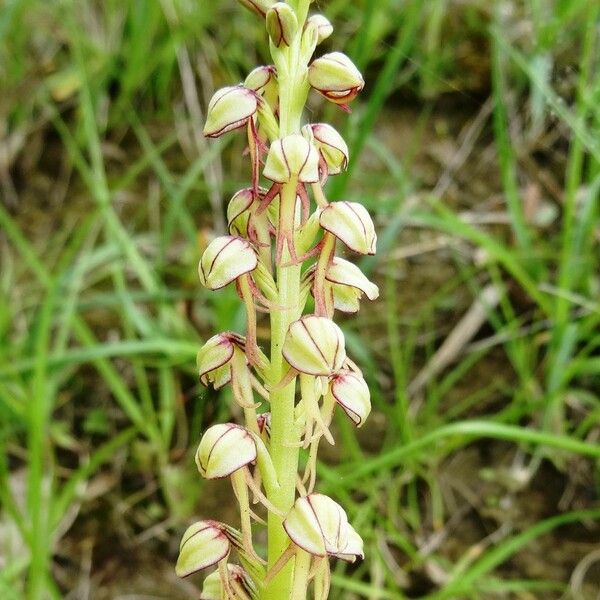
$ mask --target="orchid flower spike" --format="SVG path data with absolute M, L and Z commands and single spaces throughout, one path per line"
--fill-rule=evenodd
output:
M 330 586 L 330 556 L 352 562 L 363 556 L 363 544 L 340 505 L 315 491 L 318 451 L 322 439 L 336 443 L 330 427 L 337 405 L 357 428 L 362 426 L 371 410 L 370 392 L 358 366 L 347 356 L 343 332 L 333 320 L 335 311 L 357 312 L 363 295 L 374 301 L 380 290 L 356 266 L 336 255 L 343 246 L 361 255 L 374 255 L 377 241 L 374 225 L 367 209 L 357 202 L 329 201 L 326 180 L 348 169 L 349 147 L 340 133 L 328 123 L 303 123 L 305 102 L 311 88 L 344 110 L 364 87 L 363 77 L 349 57 L 337 51 L 314 57 L 317 46 L 332 35 L 333 26 L 322 14 L 308 15 L 312 0 L 239 0 L 240 4 L 262 18 L 269 39 L 270 63 L 252 69 L 241 84 L 219 89 L 209 102 L 203 133 L 211 139 L 245 127 L 248 145 L 245 151 L 251 171 L 248 183 L 230 199 L 227 208 L 228 233 L 211 241 L 201 257 L 198 270 L 201 284 L 214 291 L 233 283 L 247 314 L 244 336 L 227 330 L 208 339 L 197 354 L 199 380 L 218 389 L 231 384 L 232 396 L 244 413 L 235 412 L 236 423 L 213 424 L 201 436 L 195 457 L 199 473 L 209 480 L 229 478 L 241 512 L 239 531 L 216 521 L 200 521 L 187 530 L 182 541 L 176 572 L 183 577 L 210 566 L 217 569 L 205 579 L 202 600 L 327 600 Z M 270 325 L 259 330 L 271 336 L 269 358 L 257 345 L 259 311 L 268 313 Z M 268 528 L 264 538 L 265 557 L 254 550 L 253 537 L 260 526 Z M 298 473 L 299 447 L 309 450 L 303 473 Z M 253 512 L 258 501 L 266 509 L 268 519 Z M 228 563 L 233 549 L 241 566 Z M 282 568 L 293 559 L 293 568 Z

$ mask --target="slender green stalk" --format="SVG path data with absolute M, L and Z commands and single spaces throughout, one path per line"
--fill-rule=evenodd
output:
M 294 412 L 296 385 L 295 380 L 282 389 L 273 392 L 271 398 L 271 454 L 279 482 L 281 488 L 268 499 L 283 513 L 288 512 L 294 503 L 299 451 L 297 443 L 294 421 Z M 283 342 L 290 324 L 300 316 L 298 301 L 300 293 L 300 266 L 285 266 L 277 268 L 277 282 L 279 291 L 278 302 L 285 310 L 273 311 L 271 315 L 271 381 L 280 381 L 284 374 L 285 362 L 282 355 Z M 280 517 L 273 513 L 269 513 L 268 524 L 268 563 L 271 567 L 277 560 L 290 541 L 282 526 Z M 264 590 L 263 599 L 268 600 L 289 597 L 291 586 L 292 564 L 288 563 Z M 283 186 L 282 199 L 289 194 L 296 194 L 295 184 Z M 284 261 L 290 257 L 284 254 Z

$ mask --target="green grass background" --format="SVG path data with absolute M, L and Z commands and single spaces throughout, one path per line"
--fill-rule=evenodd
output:
M 375 216 L 380 240 L 378 256 L 360 264 L 379 283 L 383 296 L 376 306 L 363 305 L 359 319 L 343 321 L 352 356 L 363 366 L 372 390 L 375 426 L 361 435 L 340 418 L 336 451 L 323 457 L 320 488 L 341 501 L 365 540 L 367 559 L 349 574 L 341 564 L 334 571 L 334 598 L 552 598 L 577 593 L 573 581 L 548 571 L 535 578 L 501 567 L 543 536 L 574 526 L 599 540 L 600 322 L 599 238 L 600 138 L 599 3 L 582 0 L 377 0 L 315 2 L 337 27 L 326 48 L 345 50 L 363 70 L 368 85 L 349 118 L 312 98 L 309 117 L 329 119 L 346 135 L 352 153 L 350 170 L 327 185 L 330 197 L 363 201 Z M 139 553 L 138 571 L 155 568 L 143 558 L 155 556 L 170 565 L 183 527 L 210 503 L 211 490 L 197 478 L 191 458 L 203 426 L 228 417 L 228 401 L 200 388 L 194 373 L 195 352 L 209 334 L 243 325 L 243 314 L 234 293 L 207 294 L 197 282 L 196 265 L 208 239 L 223 228 L 222 204 L 249 178 L 239 135 L 208 143 L 200 136 L 206 105 L 215 88 L 242 80 L 249 69 L 268 60 L 264 31 L 256 19 L 231 0 L 4 0 L 0 5 L 0 588 L 1 598 L 79 598 L 74 582 L 86 577 L 76 548 L 90 522 L 118 537 L 119 553 Z M 531 480 L 550 467 L 564 483 L 583 470 L 576 500 L 519 523 L 504 514 L 505 534 L 448 547 L 430 543 L 436 534 L 452 537 L 457 507 L 448 498 L 446 468 L 471 447 L 493 449 L 490 465 L 474 474 L 482 483 L 502 480 L 503 496 L 527 503 Z M 462 316 L 490 285 L 499 301 L 482 307 L 483 316 L 476 330 L 419 390 L 410 387 L 420 369 L 430 364 Z M 88 574 L 92 581 L 112 543 L 96 531 Z M 182 586 L 171 597 L 194 597 Z M 450 141 L 450 157 L 438 159 Z

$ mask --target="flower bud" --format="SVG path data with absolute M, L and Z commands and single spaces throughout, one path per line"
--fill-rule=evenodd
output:
M 274 66 L 270 65 L 263 65 L 255 68 L 249 73 L 244 82 L 244 87 L 245 87 L 257 93 L 261 94 L 267 86 L 276 80 L 276 70 Z
M 290 365 L 301 373 L 317 376 L 328 376 L 340 370 L 346 358 L 344 337 L 340 328 L 330 319 L 313 315 L 308 315 L 290 324 L 282 350 L 283 355 Z
M 200 600 L 221 600 L 223 596 L 223 591 L 221 581 L 221 573 L 217 570 L 209 574 L 204 580 Z M 229 570 L 230 565 L 227 566 Z
M 246 237 L 248 232 L 248 224 L 250 217 L 249 209 L 255 199 L 252 188 L 246 188 L 237 192 L 230 200 L 227 209 L 227 216 L 228 226 L 230 233 L 236 236 L 241 236 Z
M 326 279 L 332 283 L 356 288 L 366 295 L 370 301 L 379 298 L 379 288 L 367 278 L 357 265 L 340 257 L 335 256 L 326 274 Z
M 317 30 L 318 34 L 317 43 L 319 44 L 330 36 L 333 32 L 333 27 L 329 20 L 325 16 L 321 14 L 316 14 L 310 16 L 307 20 L 306 27 L 315 26 Z
M 331 287 L 333 298 L 333 307 L 334 309 L 347 314 L 352 314 L 357 313 L 360 309 L 361 292 L 355 288 L 333 284 Z
M 257 456 L 256 443 L 248 430 L 241 426 L 231 423 L 213 425 L 203 435 L 196 453 L 195 460 L 199 471 L 206 479 L 218 479 L 227 477 L 239 469 L 255 461 Z
M 335 103 L 345 105 L 355 98 L 358 93 L 364 88 L 364 81 L 362 76 L 352 61 L 345 54 L 338 52 L 332 52 L 317 59 L 309 66 L 308 78 L 309 84 L 327 99 Z
M 329 497 L 321 494 L 312 494 L 298 498 L 283 522 L 283 526 L 287 533 L 294 543 L 312 555 L 324 557 L 328 555 L 348 561 L 353 562 L 358 558 L 363 558 L 363 544 L 360 537 L 348 522 L 347 516 L 343 508 Z
M 221 236 L 214 239 L 205 250 L 200 262 L 198 272 L 201 283 L 209 289 L 214 290 L 222 288 L 241 276 L 254 270 L 257 265 L 257 256 L 251 244 L 246 240 L 240 237 L 228 236 Z
M 333 175 L 339 173 L 347 168 L 349 157 L 349 153 L 347 145 L 345 141 L 342 137 L 331 125 L 323 123 L 305 125 L 302 129 L 302 133 L 309 140 L 314 140 L 315 146 L 320 153 L 328 168 L 328 174 Z
M 265 17 L 268 10 L 274 4 L 274 0 L 238 0 L 241 5 L 254 12 L 260 16 Z
M 308 24 L 304 29 L 301 36 L 300 55 L 300 60 L 305 64 L 309 63 L 318 43 L 318 30 L 316 24 Z
M 277 140 L 271 144 L 264 168 L 263 175 L 268 179 L 276 183 L 286 183 L 296 176 L 299 182 L 306 183 L 313 183 L 319 181 L 318 167 L 319 157 L 316 148 L 300 134 L 293 134 Z
M 203 132 L 206 137 L 215 138 L 245 125 L 249 119 L 258 111 L 258 96 L 254 91 L 239 85 L 222 88 L 215 93 L 209 103 L 206 120 Z
M 319 220 L 319 215 L 317 211 L 314 211 L 310 216 L 304 225 L 301 226 L 297 232 L 296 237 L 296 250 L 301 254 L 303 254 L 309 250 L 313 245 L 317 236 L 321 230 Z
M 266 433 L 267 436 L 270 436 L 271 422 L 271 412 L 265 412 L 257 415 L 257 422 L 258 428 L 260 433 Z
M 334 398 L 347 415 L 354 423 L 358 428 L 362 425 L 370 413 L 371 409 L 370 394 L 368 386 L 363 378 L 355 372 L 348 370 L 342 370 L 331 378 L 330 390 Z
M 234 589 L 241 590 L 245 595 L 239 598 L 256 598 L 257 594 L 256 587 L 251 578 L 241 566 L 229 564 L 227 566 L 227 576 L 229 580 L 229 587 Z M 202 593 L 199 600 L 222 600 L 226 595 L 222 580 L 220 571 L 215 571 L 206 577 L 203 583 Z
M 331 203 L 321 211 L 320 222 L 321 227 L 335 236 L 355 252 L 362 254 L 373 255 L 376 251 L 376 242 L 377 238 L 372 220 L 366 209 L 359 203 L 344 201 Z
M 296 15 L 294 11 L 289 5 L 284 2 L 276 2 L 268 11 L 266 15 L 266 25 L 267 31 L 272 42 L 276 47 L 289 46 L 298 28 L 298 23 Z
M 186 577 L 202 569 L 215 565 L 228 556 L 231 548 L 231 544 L 229 538 L 223 529 L 222 524 L 215 521 L 200 521 L 192 525 L 185 531 L 180 544 L 179 555 L 176 566 L 176 574 L 180 577 Z
M 201 382 L 205 385 L 213 384 L 215 389 L 219 389 L 231 381 L 231 367 L 230 362 L 233 357 L 235 351 L 243 354 L 243 350 L 245 341 L 243 337 L 231 332 L 224 332 L 216 335 L 210 338 L 202 347 L 199 351 L 197 357 L 197 365 Z

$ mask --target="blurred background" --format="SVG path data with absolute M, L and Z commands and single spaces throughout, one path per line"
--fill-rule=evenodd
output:
M 335 422 L 337 445 L 322 450 L 319 488 L 340 501 L 365 540 L 366 560 L 357 566 L 335 565 L 333 599 L 597 599 L 600 595 L 600 254 L 600 135 L 599 3 L 588 0 L 316 0 L 336 29 L 321 51 L 344 49 L 364 72 L 367 85 L 349 117 L 312 95 L 306 118 L 332 122 L 347 138 L 351 151 L 351 169 L 328 183 L 328 196 L 364 202 L 374 216 L 380 239 L 378 256 L 359 261 L 383 292 L 375 304 L 364 303 L 358 317 L 342 321 L 351 354 L 364 370 L 372 391 L 374 415 L 358 432 L 342 418 Z M 201 133 L 207 103 L 216 88 L 242 80 L 250 69 L 269 60 L 262 23 L 232 0 L 1 0 L 0 5 L 0 591 L 1 599 L 196 599 L 199 579 L 179 581 L 173 571 L 180 535 L 190 521 L 209 517 L 238 522 L 228 483 L 202 482 L 192 461 L 201 430 L 229 416 L 228 397 L 200 387 L 195 371 L 196 350 L 213 332 L 242 327 L 244 315 L 234 291 L 206 292 L 197 281 L 197 261 L 210 239 L 224 231 L 224 205 L 250 177 L 241 135 L 208 142 Z

